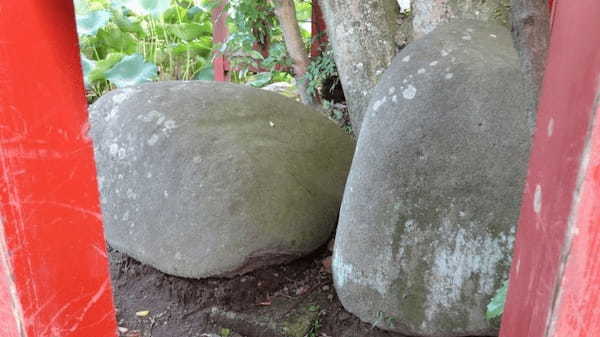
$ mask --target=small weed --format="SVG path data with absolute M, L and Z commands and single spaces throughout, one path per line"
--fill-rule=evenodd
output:
M 221 328 L 219 332 L 219 335 L 222 337 L 229 337 L 231 334 L 231 330 L 228 328 Z

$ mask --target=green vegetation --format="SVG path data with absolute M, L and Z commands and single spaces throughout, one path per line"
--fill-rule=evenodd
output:
M 230 62 L 232 81 L 260 87 L 276 82 L 293 82 L 291 63 L 271 2 L 266 0 L 230 0 L 227 5 L 229 37 L 224 43 L 213 44 L 211 12 L 221 1 L 215 0 L 75 0 L 77 23 L 85 82 L 88 89 L 88 99 L 92 101 L 103 93 L 116 87 L 132 85 L 154 80 L 213 80 L 212 62 L 215 56 L 225 55 Z M 331 56 L 316 59 L 310 75 L 311 90 L 315 92 L 326 74 L 336 74 L 335 65 Z M 308 50 L 311 42 L 310 23 L 312 10 L 310 2 L 295 0 L 302 37 Z
M 508 286 L 508 280 L 505 280 L 501 288 L 497 290 L 495 295 L 490 302 L 487 307 L 486 318 L 489 319 L 493 319 L 501 316 L 503 312 L 507 294 Z
M 114 1 L 102 0 L 76 0 L 77 20 L 85 82 L 91 99 L 95 98 L 111 88 L 137 84 L 150 80 L 191 79 L 211 79 L 212 27 L 210 18 L 211 4 L 207 1 L 176 0 L 157 0 L 153 1 L 135 0 Z

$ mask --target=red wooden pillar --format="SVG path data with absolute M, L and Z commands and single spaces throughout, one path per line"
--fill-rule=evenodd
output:
M 600 105 L 600 2 L 596 0 L 578 0 L 574 1 L 555 1 L 551 41 L 537 119 L 537 127 L 529 167 L 510 278 L 509 292 L 501 330 L 501 337 L 600 337 Z
M 13 0 L 0 3 L 0 337 L 116 337 L 116 325 L 99 204 L 91 140 L 87 136 L 88 124 L 72 1 Z
M 227 12 L 225 8 L 228 0 L 221 0 L 221 5 L 214 8 L 212 12 L 213 30 L 213 44 L 226 43 L 229 33 L 227 26 Z M 229 81 L 228 66 L 228 62 L 224 55 L 220 54 L 213 61 L 214 79 L 221 82 L 225 81 Z
M 319 0 L 312 0 L 312 18 L 311 33 L 312 37 L 311 54 L 310 56 L 313 58 L 319 56 L 323 50 L 321 50 L 328 42 L 328 37 L 326 33 L 326 24 L 322 12 L 320 5 Z

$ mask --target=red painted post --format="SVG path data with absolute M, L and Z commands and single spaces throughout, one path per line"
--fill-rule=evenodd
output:
M 312 5 L 312 18 L 311 33 L 312 37 L 311 54 L 312 58 L 316 57 L 320 55 L 322 51 L 322 47 L 328 43 L 328 37 L 326 31 L 326 25 L 319 2 L 319 0 L 313 0 Z
M 88 124 L 72 1 L 13 0 L 0 3 L 0 337 L 114 337 L 117 333 L 99 203 L 92 144 L 87 135 Z
M 227 12 L 225 8 L 228 0 L 220 0 L 222 1 L 221 5 L 213 9 L 212 13 L 213 29 L 213 43 L 215 44 L 224 43 L 227 39 L 229 34 L 227 26 Z M 229 81 L 228 69 L 228 62 L 224 55 L 220 54 L 213 60 L 213 65 L 215 81 L 221 81 L 219 82 Z
M 600 96 L 600 3 L 596 0 L 556 1 L 551 41 L 537 119 L 537 127 L 529 167 L 510 278 L 509 292 L 500 337 L 589 337 L 600 336 L 600 177 L 600 113 L 598 104 Z

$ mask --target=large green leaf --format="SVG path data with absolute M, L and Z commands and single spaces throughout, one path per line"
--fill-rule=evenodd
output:
M 171 33 L 176 36 L 182 40 L 186 41 L 190 41 L 199 38 L 204 35 L 211 33 L 211 28 L 209 24 L 206 25 L 194 23 L 182 23 L 180 24 L 172 24 L 168 26 Z
M 123 5 L 132 11 L 138 14 L 143 15 L 161 16 L 170 6 L 170 0 L 127 0 L 123 1 Z
M 198 80 L 213 81 L 214 79 L 214 70 L 212 66 L 213 65 L 208 65 L 203 68 L 199 70 L 197 74 L 194 76 L 194 80 Z
M 89 75 L 92 70 L 93 70 L 95 66 L 95 62 L 92 60 L 88 59 L 85 55 L 81 54 L 80 55 L 83 74 L 84 80 L 86 87 L 90 87 L 91 82 L 89 79 Z
M 109 49 L 116 52 L 120 52 L 128 54 L 134 53 L 137 49 L 137 40 L 128 33 L 124 32 L 119 29 L 108 27 L 97 32 L 97 36 L 101 43 Z
M 111 69 L 106 72 L 106 78 L 118 87 L 131 86 L 150 81 L 157 76 L 157 68 L 154 64 L 145 62 L 144 58 L 138 54 L 134 54 L 125 57 Z
M 94 69 L 89 73 L 89 80 L 91 84 L 98 81 L 107 80 L 106 73 L 109 70 L 119 62 L 126 55 L 121 53 L 111 53 L 101 60 L 96 62 Z
M 111 10 L 112 16 L 112 20 L 119 28 L 123 32 L 132 33 L 140 37 L 146 36 L 144 30 L 139 22 L 132 21 L 118 9 L 114 8 Z
M 254 87 L 259 88 L 260 88 L 266 85 L 272 80 L 273 74 L 270 72 L 263 72 L 253 76 L 247 84 Z
M 191 57 L 196 56 L 208 57 L 212 49 L 212 45 L 204 41 L 195 41 L 191 42 L 184 42 L 174 45 L 171 49 L 174 55 L 178 56 L 182 56 L 182 55 Z
M 89 13 L 85 15 L 76 15 L 77 30 L 79 35 L 96 35 L 97 31 L 107 25 L 110 19 L 111 15 L 109 12 L 102 10 L 98 10 Z
M 179 6 L 173 6 L 164 12 L 163 17 L 164 22 L 173 24 L 175 23 L 190 22 L 190 21 L 187 14 L 187 9 Z
M 504 306 L 506 299 L 508 287 L 508 280 L 504 281 L 503 285 L 496 293 L 488 305 L 486 315 L 487 319 L 492 319 L 501 316 L 504 310 Z

